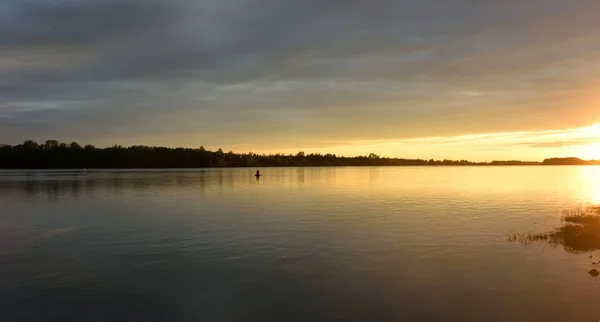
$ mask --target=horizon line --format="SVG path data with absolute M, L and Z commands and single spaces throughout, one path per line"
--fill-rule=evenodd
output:
M 138 147 L 143 147 L 155 149 L 172 149 L 199 150 L 203 149 L 208 152 L 217 154 L 220 149 L 222 153 L 231 153 L 239 155 L 275 156 L 279 155 L 284 156 L 296 156 L 301 153 L 307 156 L 312 155 L 331 155 L 337 158 L 370 158 L 373 156 L 378 159 L 403 160 L 417 160 L 428 161 L 432 160 L 437 162 L 450 161 L 465 162 L 477 164 L 482 164 L 498 162 L 541 163 L 547 160 L 565 159 L 578 160 L 585 162 L 600 162 L 600 159 L 583 159 L 579 157 L 572 156 L 566 157 L 547 157 L 540 161 L 538 160 L 499 159 L 484 161 L 473 161 L 465 159 L 431 158 L 419 158 L 397 157 L 384 156 L 370 152 L 366 154 L 351 155 L 341 155 L 334 153 L 325 153 L 317 152 L 305 153 L 301 148 L 296 154 L 279 152 L 275 153 L 258 153 L 250 151 L 246 152 L 237 152 L 231 149 L 226 152 L 221 146 L 215 150 L 207 149 L 202 145 L 195 147 L 174 146 L 146 145 L 140 144 L 124 145 L 116 144 L 100 147 L 90 144 L 83 144 L 73 141 L 71 143 L 61 142 L 57 140 L 47 140 L 43 143 L 39 143 L 33 140 L 26 140 L 21 143 L 14 145 L 0 143 L 0 148 L 10 147 L 11 148 L 23 146 L 29 142 L 37 144 L 38 148 L 50 143 L 54 145 L 48 148 L 75 148 L 71 146 L 74 143 L 82 149 L 89 147 L 100 150 L 113 148 L 130 149 Z M 59 146 L 63 144 L 66 146 Z

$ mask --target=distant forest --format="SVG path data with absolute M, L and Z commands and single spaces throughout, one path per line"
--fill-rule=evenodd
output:
M 254 153 L 243 153 L 225 152 L 220 149 L 216 151 L 210 151 L 203 148 L 176 148 L 137 146 L 126 147 L 118 146 L 103 148 L 97 148 L 91 145 L 83 146 L 75 142 L 68 144 L 59 142 L 55 140 L 49 140 L 42 144 L 29 140 L 21 144 L 13 146 L 7 145 L 0 145 L 0 169 L 62 169 L 85 168 L 198 168 L 221 167 L 267 167 L 290 166 L 425 166 L 520 165 L 599 165 L 600 161 L 586 161 L 576 158 L 559 158 L 547 159 L 541 162 L 508 161 L 472 162 L 465 160 L 432 160 L 393 158 L 381 157 L 372 153 L 366 156 L 350 157 L 337 156 L 333 154 L 307 154 L 300 152 L 294 155 L 276 154 L 263 155 Z

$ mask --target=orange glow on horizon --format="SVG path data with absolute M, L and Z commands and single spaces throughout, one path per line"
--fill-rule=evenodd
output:
M 582 146 L 580 154 L 582 158 L 587 159 L 600 160 L 600 124 L 595 124 L 587 128 L 583 128 L 582 131 L 591 139 L 595 139 L 596 142 L 586 145 Z
M 362 155 L 373 153 L 388 157 L 401 157 L 426 159 L 430 158 L 445 159 L 467 159 L 471 161 L 511 160 L 534 161 L 541 161 L 546 158 L 555 157 L 576 157 L 588 160 L 600 160 L 600 124 L 596 123 L 585 127 L 553 130 L 488 133 L 440 137 L 428 137 L 392 140 L 374 140 L 349 142 L 343 145 L 318 148 L 303 148 L 294 150 L 298 151 L 325 153 L 332 153 L 349 156 Z M 292 150 L 285 149 L 289 153 L 296 153 Z

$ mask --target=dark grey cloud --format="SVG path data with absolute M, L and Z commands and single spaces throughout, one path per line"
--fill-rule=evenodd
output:
M 600 44 L 590 41 L 600 27 L 594 14 L 600 5 L 595 1 L 534 0 L 530 1 L 420 0 L 327 1 L 233 0 L 212 1 L 102 0 L 4 0 L 0 8 L 0 137 L 11 144 L 27 138 L 64 137 L 68 139 L 93 139 L 99 142 L 117 141 L 121 138 L 199 133 L 224 145 L 246 140 L 259 143 L 275 135 L 290 142 L 460 134 L 493 131 L 548 128 L 560 120 L 581 124 L 588 107 L 567 106 L 575 111 L 570 118 L 560 116 L 574 95 L 586 95 L 585 87 L 600 68 L 591 58 L 600 51 Z
M 64 0 L 57 1 L 6 1 L 0 7 L 2 19 L 2 36 L 0 40 L 0 46 L 4 48 L 13 48 L 34 49 L 47 46 L 79 46 L 121 37 L 131 33 L 142 32 L 157 30 L 177 18 L 177 2 L 173 5 L 163 1 L 149 0 L 133 0 L 129 1 L 107 0 L 98 1 Z

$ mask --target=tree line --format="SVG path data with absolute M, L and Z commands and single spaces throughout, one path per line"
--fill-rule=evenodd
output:
M 338 156 L 334 154 L 326 154 L 297 152 L 297 154 L 267 154 L 225 152 L 221 149 L 214 151 L 207 150 L 203 147 L 195 148 L 175 148 L 142 146 L 138 145 L 127 147 L 117 145 L 105 148 L 98 148 L 91 145 L 83 146 L 75 142 L 69 144 L 51 140 L 41 144 L 28 140 L 18 145 L 0 145 L 0 168 L 7 169 L 59 169 L 88 168 L 198 168 L 221 167 L 267 167 L 290 166 L 457 166 L 480 165 L 537 165 L 546 163 L 514 161 L 471 162 L 466 160 L 433 160 L 394 158 L 381 157 L 373 153 L 364 156 L 350 157 Z
M 542 164 L 545 165 L 600 165 L 600 160 L 583 160 L 579 158 L 571 157 L 567 157 L 569 158 L 553 158 L 545 159 Z

